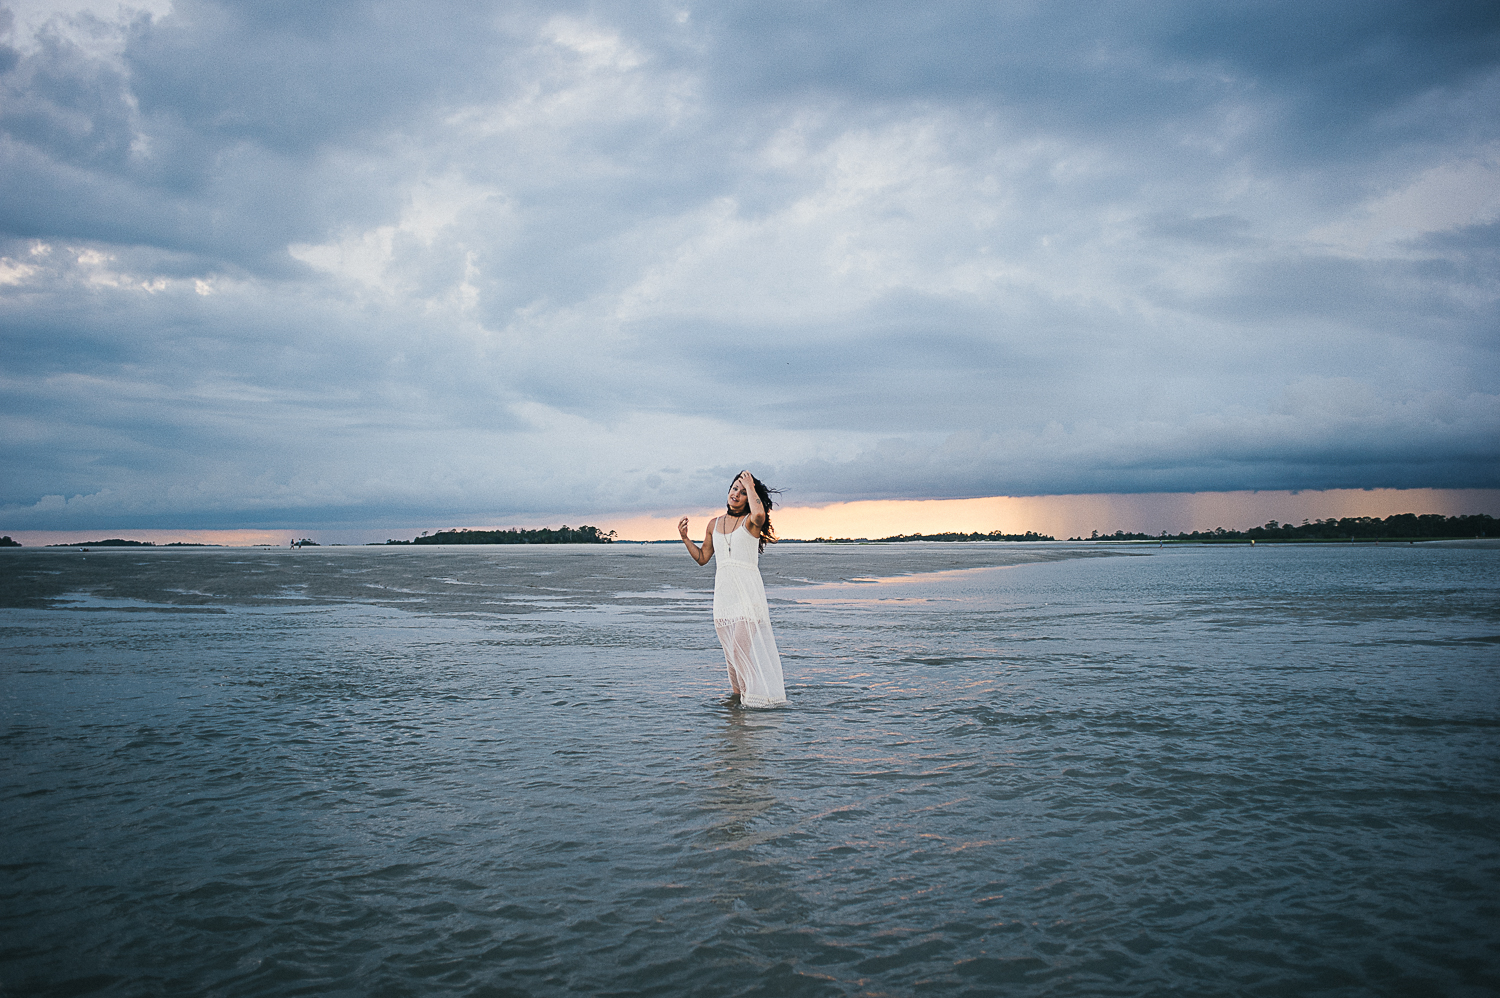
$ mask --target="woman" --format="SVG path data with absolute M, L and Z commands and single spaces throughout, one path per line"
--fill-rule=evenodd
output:
M 730 484 L 725 515 L 710 519 L 701 547 L 688 537 L 688 517 L 679 520 L 679 534 L 695 561 L 702 566 L 718 551 L 713 609 L 715 626 L 725 654 L 733 694 L 743 706 L 763 707 L 786 703 L 780 659 L 770 624 L 766 598 L 757 560 L 767 541 L 776 541 L 768 512 L 773 506 L 770 489 L 745 470 Z

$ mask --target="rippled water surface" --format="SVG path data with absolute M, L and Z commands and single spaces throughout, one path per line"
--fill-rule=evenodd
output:
M 780 545 L 763 558 L 791 706 L 748 712 L 732 706 L 708 610 L 713 575 L 670 546 L 403 549 L 14 551 L 0 553 L 1 796 L 0 993 L 136 995 L 909 995 L 1495 994 L 1500 974 L 1500 547 L 1477 545 L 1180 547 L 907 544 L 858 546 Z

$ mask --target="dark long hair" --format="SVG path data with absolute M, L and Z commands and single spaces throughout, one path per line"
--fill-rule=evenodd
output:
M 770 488 L 752 474 L 755 489 L 765 511 L 765 518 L 761 528 L 761 535 L 759 539 L 759 551 L 763 553 L 766 544 L 768 540 L 773 543 L 777 540 L 771 521 L 770 512 L 774 505 L 771 495 L 780 495 L 782 490 Z M 748 515 L 749 511 L 748 498 L 745 505 L 745 511 L 742 515 L 736 513 L 726 505 L 726 511 L 730 516 Z M 731 488 L 738 479 L 738 475 L 731 482 Z

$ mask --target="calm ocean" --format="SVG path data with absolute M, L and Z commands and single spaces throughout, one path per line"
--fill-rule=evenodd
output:
M 732 708 L 709 610 L 713 575 L 672 546 L 0 551 L 1 798 L 0 995 L 1315 995 L 1491 995 L 1500 990 L 1500 546 L 1467 544 L 1176 547 L 1002 544 L 778 545 L 762 558 L 792 704 L 769 712 Z

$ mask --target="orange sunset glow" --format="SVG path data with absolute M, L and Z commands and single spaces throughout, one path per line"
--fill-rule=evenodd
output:
M 774 511 L 773 518 L 778 534 L 785 538 L 848 537 L 879 537 L 914 533 L 987 532 L 1023 533 L 1029 530 L 1060 539 L 1117 531 L 1150 533 L 1247 528 L 1274 519 L 1285 522 L 1353 516 L 1386 516 L 1404 512 L 1444 514 L 1500 513 L 1500 490 L 1371 490 L 1285 491 L 1188 493 L 1105 494 L 905 501 L 901 500 L 864 501 L 815 506 L 790 506 Z M 677 516 L 639 516 L 605 520 L 601 525 L 630 540 L 675 539 Z M 692 512 L 690 530 L 698 536 L 717 508 Z
M 790 505 L 773 511 L 778 536 L 794 539 L 879 537 L 916 533 L 969 532 L 1040 533 L 1060 540 L 1122 530 L 1133 533 L 1187 532 L 1217 528 L 1244 529 L 1274 519 L 1285 522 L 1353 516 L 1383 517 L 1398 513 L 1457 515 L 1481 513 L 1500 516 L 1500 490 L 1345 490 L 1062 495 L 931 500 L 873 500 L 813 506 Z M 292 539 L 307 536 L 323 544 L 363 544 L 391 538 L 408 539 L 425 530 L 449 529 L 447 523 L 388 528 L 181 530 L 3 531 L 29 547 L 120 537 L 163 544 L 178 542 L 244 547 L 258 545 L 286 546 Z M 654 515 L 573 514 L 468 524 L 477 529 L 591 524 L 615 532 L 621 540 L 643 541 L 676 539 L 679 516 L 689 514 L 692 534 L 699 538 L 717 507 Z

